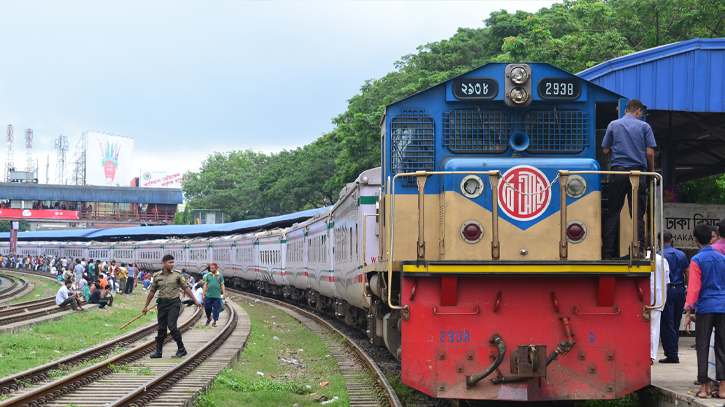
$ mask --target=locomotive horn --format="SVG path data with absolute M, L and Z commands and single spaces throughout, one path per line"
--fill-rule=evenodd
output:
M 530 140 L 529 136 L 525 133 L 520 131 L 514 133 L 511 137 L 509 144 L 515 152 L 520 152 L 526 150 L 530 144 Z

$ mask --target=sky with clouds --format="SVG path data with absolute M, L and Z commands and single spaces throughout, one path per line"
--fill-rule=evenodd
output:
M 195 172 L 210 153 L 246 148 L 267 153 L 303 146 L 332 129 L 331 119 L 346 110 L 346 100 L 357 93 L 366 79 L 378 78 L 395 69 L 393 63 L 423 44 L 450 38 L 459 27 L 479 28 L 490 12 L 500 9 L 533 11 L 552 5 L 553 0 L 533 1 L 455 1 L 345 2 L 339 1 L 136 2 L 0 2 L 0 127 L 4 135 L 7 124 L 15 126 L 15 167 L 25 166 L 25 128 L 34 129 L 33 155 L 39 162 L 39 182 L 46 183 L 46 159 L 50 155 L 50 182 L 54 184 L 57 155 L 53 145 L 60 134 L 68 137 L 70 148 L 66 159 L 70 162 L 82 132 L 93 130 L 134 138 L 133 172 L 137 177 L 141 169 Z M 6 150 L 0 151 L 4 169 Z

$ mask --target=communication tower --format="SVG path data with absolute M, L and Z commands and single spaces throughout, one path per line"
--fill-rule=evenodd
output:
M 25 133 L 26 149 L 26 162 L 25 171 L 28 173 L 35 173 L 35 167 L 33 162 L 32 151 L 33 133 L 32 129 L 28 128 Z
M 49 184 L 49 153 L 47 157 L 46 168 L 46 184 Z
M 7 127 L 7 137 L 6 141 L 7 145 L 7 154 L 5 170 L 4 178 L 5 182 L 9 182 L 10 171 L 14 168 L 13 157 L 13 152 L 12 145 L 14 140 L 13 133 L 13 127 L 10 123 Z
M 66 154 L 68 150 L 68 141 L 66 136 L 60 135 L 58 139 L 55 140 L 55 148 L 57 152 L 56 184 L 62 185 L 66 184 L 65 175 L 65 166 Z
M 74 170 L 73 168 L 72 183 L 75 185 L 86 185 L 86 134 L 87 133 L 83 132 L 80 139 L 75 148 L 73 160 Z

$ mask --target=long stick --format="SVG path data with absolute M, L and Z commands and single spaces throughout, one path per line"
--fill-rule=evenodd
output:
M 146 314 L 143 313 L 138 316 L 134 318 L 130 321 L 124 325 L 119 328 L 119 330 L 121 330 Z M 152 307 L 147 310 L 147 312 L 152 310 L 153 309 L 158 305 L 156 304 L 155 303 Z

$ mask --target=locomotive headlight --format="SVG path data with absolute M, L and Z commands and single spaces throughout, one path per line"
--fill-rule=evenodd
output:
M 581 221 L 573 220 L 568 222 L 566 228 L 566 237 L 568 242 L 576 244 L 581 242 L 585 239 L 587 232 L 586 226 Z
M 582 196 L 586 193 L 587 188 L 587 184 L 583 177 L 579 175 L 571 175 L 568 180 L 566 188 L 566 193 L 569 197 L 574 198 L 578 198 Z
M 520 87 L 516 87 L 511 90 L 509 97 L 514 103 L 518 104 L 522 104 L 526 102 L 528 100 L 529 96 L 527 92 L 524 88 Z
M 480 241 L 484 233 L 482 225 L 478 222 L 474 220 L 470 220 L 463 223 L 461 230 L 461 235 L 464 240 L 465 241 L 472 244 Z
M 510 75 L 510 80 L 516 84 L 523 84 L 528 80 L 529 76 L 528 72 L 522 67 L 516 67 L 511 70 Z
M 468 176 L 464 177 L 460 185 L 462 194 L 467 197 L 472 199 L 477 197 L 481 195 L 483 191 L 483 182 L 480 177 L 473 175 Z

